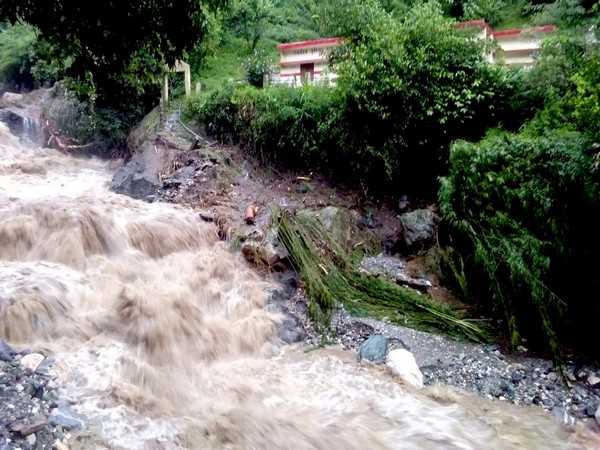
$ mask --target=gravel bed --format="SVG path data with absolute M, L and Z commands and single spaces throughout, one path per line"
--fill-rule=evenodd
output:
M 65 437 L 65 430 L 57 423 L 56 416 L 58 398 L 56 392 L 56 387 L 51 374 L 52 359 L 38 354 L 31 354 L 27 352 L 17 352 L 7 345 L 4 341 L 0 340 L 0 450 L 29 450 L 52 449 L 63 450 L 67 448 L 62 441 Z
M 600 371 L 598 367 L 580 365 L 572 361 L 567 362 L 565 370 L 569 385 L 565 384 L 551 361 L 539 358 L 503 353 L 498 345 L 480 345 L 455 341 L 450 338 L 395 325 L 369 318 L 354 318 L 342 310 L 334 317 L 333 322 L 337 334 L 336 341 L 348 349 L 357 350 L 370 335 L 380 334 L 390 338 L 390 348 L 405 348 L 413 353 L 423 374 L 426 385 L 441 383 L 476 393 L 487 398 L 509 401 L 519 405 L 536 405 L 550 412 L 558 419 L 566 423 L 573 423 L 576 419 L 593 420 L 600 407 Z

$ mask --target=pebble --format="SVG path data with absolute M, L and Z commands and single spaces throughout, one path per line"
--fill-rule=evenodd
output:
M 60 440 L 56 440 L 53 445 L 53 449 L 56 450 L 69 450 L 69 447 L 61 441 Z
M 47 419 L 43 416 L 38 416 L 28 421 L 20 421 L 12 423 L 10 426 L 12 432 L 19 433 L 23 436 L 27 436 L 31 434 L 39 431 L 43 429 L 47 424 Z
M 53 409 L 49 418 L 49 423 L 54 426 L 59 426 L 66 430 L 78 430 L 84 427 L 84 417 L 78 414 L 66 407 L 61 407 Z

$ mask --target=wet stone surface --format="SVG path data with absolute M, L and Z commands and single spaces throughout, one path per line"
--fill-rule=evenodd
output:
M 56 406 L 57 400 L 56 390 L 49 371 L 52 362 L 50 358 L 46 358 L 33 372 L 22 364 L 21 360 L 25 355 L 17 353 L 4 342 L 0 340 L 0 450 L 17 449 L 27 450 L 32 449 L 51 449 L 57 440 L 61 440 L 64 436 L 63 427 L 52 425 L 49 420 L 51 410 Z
M 594 421 L 596 412 L 600 406 L 600 384 L 593 384 L 600 375 L 600 369 L 596 367 L 577 365 L 571 361 L 566 364 L 565 370 L 570 386 L 565 384 L 551 361 L 539 358 L 504 354 L 498 345 L 479 345 L 455 341 L 445 337 L 390 324 L 373 319 L 352 317 L 342 310 L 333 319 L 333 326 L 337 333 L 335 341 L 346 348 L 358 351 L 361 345 L 372 335 L 383 335 L 389 339 L 391 349 L 404 348 L 413 353 L 424 376 L 424 385 L 445 384 L 478 394 L 485 398 L 511 402 L 520 405 L 534 405 L 542 408 L 562 422 L 569 423 L 580 419 Z

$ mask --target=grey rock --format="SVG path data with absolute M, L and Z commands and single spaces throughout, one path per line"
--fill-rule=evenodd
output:
M 592 374 L 588 377 L 587 381 L 589 385 L 593 387 L 600 386 L 600 377 L 597 376 L 593 374 Z
M 4 341 L 0 339 L 0 361 L 4 361 L 7 362 L 12 361 L 17 353 Z
M 198 214 L 199 214 L 200 219 L 201 219 L 206 222 L 215 222 L 216 218 L 216 214 L 213 212 L 204 210 L 200 210 Z
M 379 276 L 394 282 L 421 290 L 426 290 L 432 286 L 431 282 L 424 278 L 416 278 L 411 276 L 406 273 L 406 263 L 400 258 L 380 254 L 374 257 L 365 257 L 360 264 L 360 270 L 365 273 L 375 276 Z
M 280 242 L 274 229 L 270 229 L 265 237 L 260 241 L 251 239 L 244 242 L 241 248 L 242 253 L 246 260 L 255 265 L 265 265 L 272 268 L 285 269 L 285 262 L 289 256 L 287 250 Z
M 117 170 L 113 177 L 111 187 L 114 192 L 125 194 L 137 199 L 148 200 L 152 199 L 157 192 L 159 187 L 159 181 L 157 175 L 146 170 L 145 164 L 139 160 L 133 159 Z
M 351 248 L 354 244 L 362 239 L 363 234 L 361 233 L 359 225 L 362 220 L 359 214 L 355 211 L 346 208 L 331 206 L 316 210 L 306 209 L 298 211 L 297 216 L 315 219 L 320 223 L 327 232 L 329 232 L 333 239 L 346 248 Z
M 85 417 L 75 412 L 68 408 L 63 406 L 52 410 L 50 416 L 48 420 L 51 425 L 55 426 L 59 426 L 66 430 L 79 430 L 83 428 L 85 423 Z
M 386 359 L 389 345 L 389 341 L 387 337 L 380 335 L 371 335 L 361 346 L 358 353 L 358 361 L 366 360 L 375 363 L 383 363 Z
M 435 240 L 437 233 L 437 226 L 439 219 L 435 213 L 429 209 L 419 209 L 400 215 L 401 233 L 401 243 L 403 247 L 410 251 L 422 250 L 429 247 Z
M 302 325 L 296 317 L 292 315 L 288 315 L 283 321 L 280 326 L 279 331 L 279 336 L 281 340 L 287 344 L 292 344 L 298 342 L 300 342 L 306 338 L 306 334 Z
M 597 404 L 587 404 L 583 410 L 583 413 L 588 417 L 595 417 L 595 414 L 598 408 L 600 408 L 600 404 L 596 405 Z
M 38 416 L 31 419 L 32 420 L 13 422 L 10 426 L 10 430 L 14 432 L 19 434 L 24 437 L 41 430 L 47 425 L 48 421 L 46 417 L 42 416 Z

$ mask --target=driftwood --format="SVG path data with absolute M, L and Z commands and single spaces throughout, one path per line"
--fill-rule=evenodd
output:
M 60 151 L 65 152 L 75 150 L 87 149 L 95 145 L 95 142 L 91 142 L 86 144 L 80 144 L 72 143 L 72 140 L 67 137 L 61 137 L 60 132 L 53 127 L 47 119 L 42 127 L 42 131 L 49 137 L 46 141 L 46 147 L 53 147 Z
M 249 225 L 254 224 L 255 222 L 256 215 L 258 211 L 258 210 L 257 206 L 251 205 L 246 208 L 245 215 L 245 222 Z

